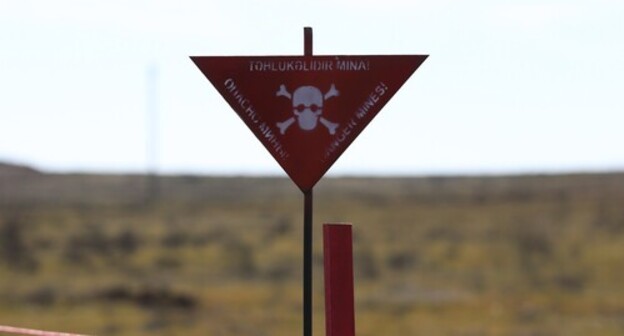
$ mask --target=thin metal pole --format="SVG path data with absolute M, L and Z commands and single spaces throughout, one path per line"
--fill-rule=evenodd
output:
M 304 317 L 303 318 L 304 336 L 312 336 L 312 261 L 313 221 L 313 195 L 312 190 L 304 192 L 304 251 L 303 290 L 303 299 L 304 303 L 303 312 Z
M 304 191 L 304 222 L 303 267 L 303 336 L 312 336 L 312 255 L 313 227 L 312 222 L 313 216 L 313 193 L 311 187 L 309 191 Z M 304 56 L 312 56 L 313 52 L 313 48 L 312 27 L 304 27 Z
M 304 27 L 304 55 L 307 56 L 312 56 L 313 54 L 313 37 L 312 28 L 310 27 Z

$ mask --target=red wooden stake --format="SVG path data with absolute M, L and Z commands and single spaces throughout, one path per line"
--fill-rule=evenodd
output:
M 352 228 L 351 224 L 323 224 L 324 248 L 324 270 L 325 292 L 325 306 L 326 336 L 355 336 L 354 303 L 353 266 L 352 241 Z

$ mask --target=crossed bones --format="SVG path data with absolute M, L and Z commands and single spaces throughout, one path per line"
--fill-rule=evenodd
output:
M 276 96 L 282 96 L 291 100 L 292 102 L 294 116 L 292 116 L 285 121 L 276 123 L 279 129 L 281 134 L 285 134 L 286 130 L 296 121 L 299 121 L 300 128 L 307 130 L 311 130 L 315 128 L 318 121 L 325 126 L 330 134 L 335 134 L 338 123 L 334 123 L 321 116 L 324 101 L 333 97 L 339 96 L 339 92 L 333 83 L 328 92 L 322 94 L 319 89 L 313 86 L 302 86 L 296 89 L 292 94 L 287 91 L 286 86 L 282 84 L 276 94 Z

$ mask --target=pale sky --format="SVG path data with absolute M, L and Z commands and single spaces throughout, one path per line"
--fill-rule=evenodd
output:
M 283 174 L 278 165 L 187 56 L 258 55 L 302 55 L 304 25 L 314 28 L 314 53 L 318 55 L 425 54 L 431 55 L 330 170 L 330 174 L 486 174 L 611 170 L 624 170 L 624 0 L 574 1 L 403 1 L 397 0 L 267 1 L 168 1 L 0 0 L 0 161 L 18 162 L 53 171 L 142 172 L 150 165 L 146 153 L 149 69 L 157 68 L 156 82 L 159 143 L 158 171 L 164 173 L 221 174 Z

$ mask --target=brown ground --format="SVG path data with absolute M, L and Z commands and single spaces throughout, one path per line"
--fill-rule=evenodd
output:
M 278 178 L 224 178 L 185 176 L 160 178 L 157 189 L 148 188 L 148 178 L 142 176 L 52 175 L 0 165 L 0 324 L 101 335 L 295 335 L 301 332 L 301 287 L 302 195 L 289 180 Z M 354 256 L 356 299 L 356 329 L 358 335 L 624 335 L 624 173 L 498 177 L 363 178 L 324 179 L 315 190 L 315 335 L 324 335 L 321 227 L 322 222 L 345 221 L 354 223 Z M 158 195 L 147 195 L 149 190 L 158 190 Z

